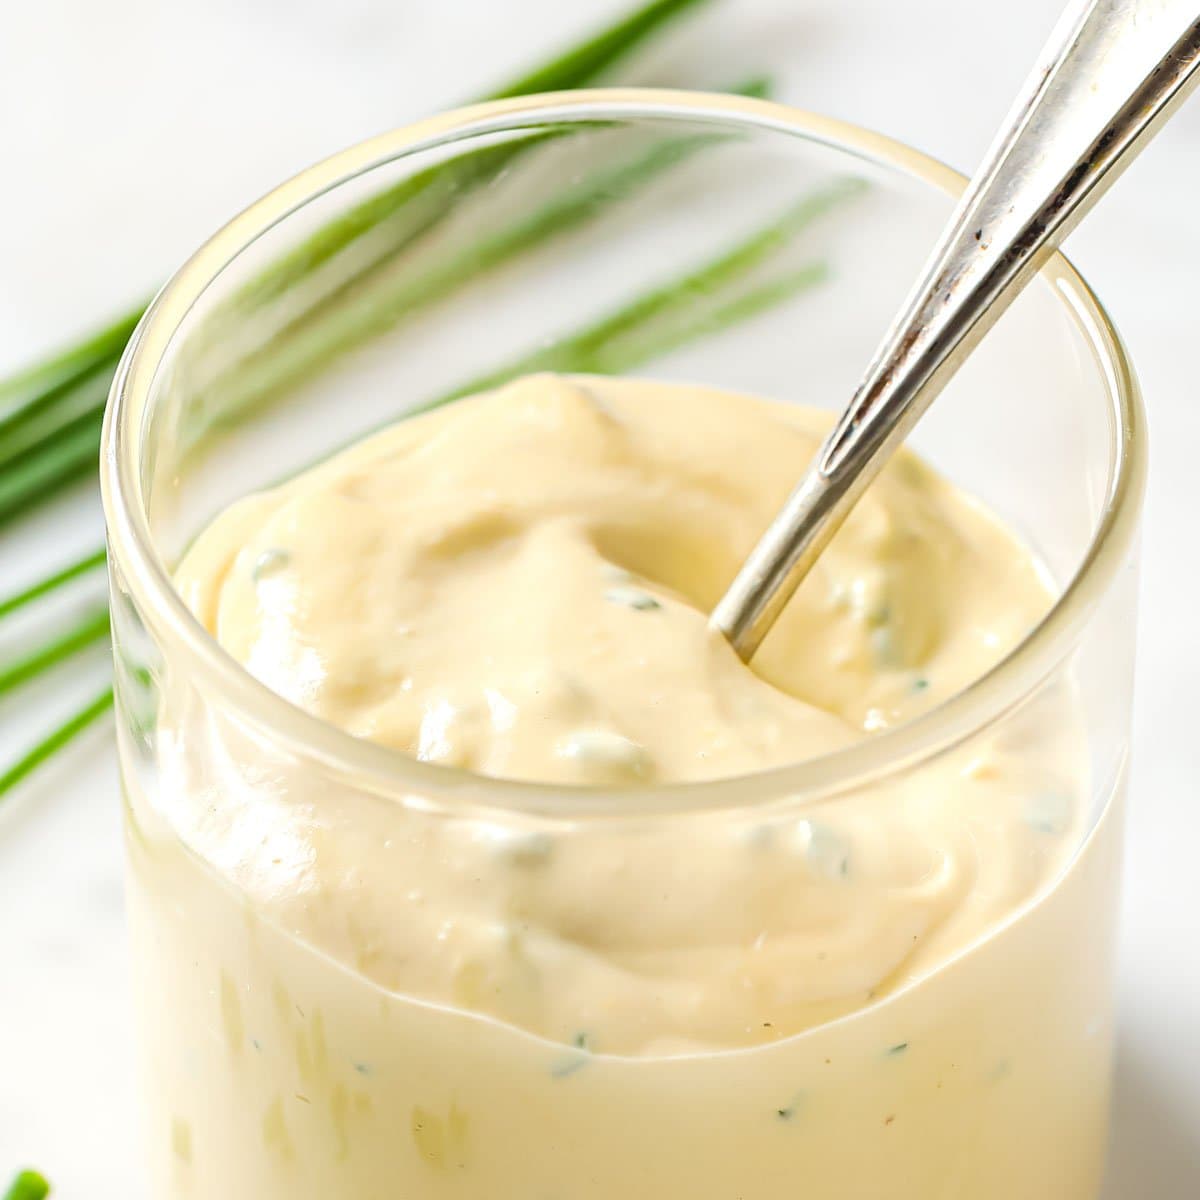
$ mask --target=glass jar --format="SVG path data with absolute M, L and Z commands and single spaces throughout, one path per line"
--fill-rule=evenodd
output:
M 1094 1200 L 1103 1173 L 1112 1037 L 1112 959 L 1131 695 L 1136 535 L 1145 466 L 1143 419 L 1134 378 L 1112 325 L 1062 257 L 1051 261 L 948 389 L 914 438 L 915 447 L 1028 539 L 1054 581 L 1055 605 L 1014 651 L 965 691 L 910 722 L 813 761 L 734 780 L 609 792 L 492 780 L 412 760 L 327 725 L 280 699 L 227 656 L 181 603 L 170 574 L 189 541 L 219 509 L 390 420 L 529 370 L 633 372 L 839 409 L 950 208 L 962 179 L 914 151 L 848 125 L 757 100 L 667 92 L 598 91 L 511 100 L 450 113 L 350 149 L 298 176 L 233 220 L 174 276 L 142 322 L 115 381 L 102 447 L 128 852 L 128 901 L 144 1082 L 146 1154 L 154 1196 L 236 1200 L 396 1197 L 553 1200 L 782 1200 L 801 1191 L 813 1200 Z M 471 881 L 455 879 L 452 845 L 484 841 L 530 862 L 553 845 L 610 853 L 663 836 L 679 847 L 719 835 L 748 845 L 765 829 L 813 832 L 827 812 L 859 812 L 888 790 L 954 786 L 986 816 L 987 792 L 971 792 L 996 747 L 1028 765 L 1030 822 L 1056 821 L 1038 776 L 1047 714 L 1069 731 L 1070 778 L 1085 808 L 1068 864 L 1052 881 L 934 969 L 838 1004 L 810 1028 L 753 1044 L 616 1047 L 514 1026 L 493 1001 L 487 964 L 459 964 L 450 1002 L 391 985 L 389 930 L 415 902 L 398 847 L 427 846 L 464 923 L 474 919 Z M 621 882 L 647 924 L 679 919 L 643 854 Z M 706 945 L 715 912 L 741 913 L 742 896 L 717 891 L 687 933 Z M 447 952 L 443 928 L 419 952 L 431 965 Z

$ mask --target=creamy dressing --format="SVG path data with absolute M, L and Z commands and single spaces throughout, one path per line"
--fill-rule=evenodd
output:
M 1106 927 L 1067 931 L 1099 896 L 1113 868 L 1107 836 L 1067 870 L 1083 836 L 1083 760 L 1074 701 L 1059 685 L 1004 723 L 918 769 L 816 805 L 772 804 L 717 812 L 634 818 L 638 786 L 737 777 L 851 746 L 958 693 L 1010 651 L 1048 609 L 1052 596 L 1032 554 L 985 510 L 906 452 L 885 470 L 800 590 L 750 669 L 706 625 L 706 614 L 818 445 L 826 419 L 813 412 L 692 386 L 539 375 L 395 426 L 274 490 L 236 503 L 202 533 L 176 574 L 186 603 L 232 656 L 282 696 L 326 721 L 424 760 L 488 775 L 611 792 L 612 817 L 539 818 L 378 797 L 289 758 L 184 683 L 168 687 L 159 721 L 161 796 L 152 806 L 130 785 L 134 926 L 143 990 L 154 995 L 151 1138 L 160 1194 L 205 1197 L 399 1196 L 609 1200 L 613 1197 L 778 1200 L 804 1184 L 812 1196 L 1080 1200 L 1095 1194 L 1107 1074 Z M 1064 1078 L 1092 1088 L 1088 1102 L 1053 1103 Z
M 282 696 L 345 729 L 423 759 L 495 776 L 577 784 L 631 784 L 724 777 L 806 759 L 908 718 L 968 685 L 1016 644 L 1050 605 L 1049 592 L 1029 552 L 985 512 L 910 455 L 902 455 L 858 507 L 749 670 L 707 626 L 706 614 L 816 448 L 826 418 L 813 412 L 709 390 L 630 381 L 541 375 L 394 427 L 274 491 L 249 498 L 222 515 L 200 538 L 177 575 L 191 609 L 230 653 Z

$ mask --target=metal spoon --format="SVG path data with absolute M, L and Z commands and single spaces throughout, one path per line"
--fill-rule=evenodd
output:
M 885 337 L 854 396 L 812 464 L 747 559 L 709 620 L 747 661 L 861 495 L 978 342 L 1062 240 L 1200 81 L 1200 0 L 1083 0 L 1069 5 L 1013 109 L 967 189 L 917 285 Z

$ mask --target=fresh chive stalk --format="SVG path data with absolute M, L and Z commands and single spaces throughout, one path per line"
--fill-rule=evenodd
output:
M 516 155 L 578 131 L 558 129 L 531 133 L 502 145 L 478 148 L 421 172 L 376 195 L 324 227 L 249 282 L 208 320 L 216 341 L 226 320 L 243 320 L 247 309 L 260 309 L 306 276 L 311 278 L 321 266 L 368 235 L 374 246 L 357 255 L 330 280 L 328 270 L 318 275 L 319 288 L 312 288 L 302 311 L 281 328 L 270 329 L 260 339 L 260 346 L 273 356 L 278 338 L 311 320 L 316 306 L 327 306 L 386 267 L 455 210 L 466 192 L 498 177 Z M 650 179 L 691 152 L 724 139 L 719 135 L 696 135 L 688 138 L 666 139 L 639 163 L 610 177 L 599 173 L 592 188 L 596 205 Z M 591 214 L 574 196 L 547 206 L 547 215 L 532 224 L 532 242 Z M 764 98 L 771 88 L 768 76 L 754 76 L 727 90 L 732 94 Z M 352 329 L 361 308 L 346 305 L 341 324 Z M 480 274 L 498 261 L 481 261 L 471 274 Z M 555 208 L 562 226 L 556 226 L 548 213 Z M 470 270 L 473 258 L 469 253 L 462 263 Z M 513 245 L 513 253 L 529 243 Z
M 109 614 L 106 608 L 92 613 L 65 632 L 38 646 L 8 666 L 0 670 L 0 697 L 72 656 L 79 651 L 107 637 L 110 631 Z
M 497 145 L 479 147 L 410 176 L 338 215 L 242 286 L 208 320 L 218 331 L 226 321 L 243 319 L 245 312 L 266 307 L 270 302 L 314 279 L 321 285 L 315 299 L 324 301 L 406 250 L 441 223 L 464 194 L 498 177 L 514 158 L 563 134 L 554 131 L 529 134 Z M 347 260 L 331 279 L 332 267 Z
M 43 579 L 10 596 L 0 600 L 0 619 L 53 591 L 105 564 L 106 558 L 106 551 L 102 548 L 89 552 L 74 562 Z
M 0 774 L 0 800 L 38 767 L 70 742 L 112 706 L 114 693 L 110 687 L 87 703 L 24 754 L 14 763 Z
M 595 78 L 666 23 L 707 0 L 655 0 L 629 13 L 625 17 L 554 59 L 488 94 L 484 99 L 506 99 L 522 95 L 571 89 Z
M 57 434 L 35 452 L 0 468 L 0 522 L 17 515 L 29 504 L 69 481 L 96 469 L 101 433 L 99 422 L 93 420 L 71 426 Z
M 82 378 L 67 385 L 58 392 L 53 403 L 34 408 L 9 422 L 8 427 L 0 432 L 0 469 L 23 456 L 82 419 L 97 417 L 102 412 L 110 383 L 109 373 L 106 365 L 103 369 L 92 371 Z
M 272 398 L 300 379 L 310 377 L 334 357 L 391 328 L 403 318 L 430 307 L 459 288 L 552 237 L 568 231 L 702 149 L 724 140 L 724 134 L 697 134 L 663 140 L 618 163 L 595 170 L 577 184 L 528 215 L 434 262 L 430 267 L 359 294 L 322 302 L 275 336 L 257 352 L 242 358 L 206 386 L 203 395 L 192 402 L 200 434 L 222 419 L 225 413 L 241 415 L 253 405 Z M 736 90 L 755 93 L 767 85 L 755 78 Z
M 715 333 L 827 277 L 824 263 L 814 262 L 779 278 L 753 285 L 746 277 L 766 260 L 786 247 L 804 228 L 839 200 L 847 198 L 864 186 L 856 179 L 839 180 L 800 202 L 781 217 L 698 268 L 686 272 L 551 345 L 538 348 L 409 411 L 406 416 L 428 410 L 479 391 L 489 390 L 521 375 L 545 371 L 605 374 L 631 369 L 706 334 Z M 746 293 L 724 298 L 744 287 Z
M 12 425 L 27 415 L 54 402 L 64 391 L 116 362 L 146 306 L 141 305 L 75 346 L 59 352 L 50 358 L 23 371 L 0 383 L 0 435 L 6 433 Z
M 235 294 L 228 306 L 231 316 L 266 304 L 338 257 L 349 258 L 358 241 L 369 238 L 373 245 L 360 253 L 331 281 L 326 278 L 320 300 L 327 300 L 394 259 L 449 215 L 466 192 L 496 179 L 516 157 L 549 141 L 569 135 L 570 130 L 553 129 L 534 132 L 498 145 L 481 147 L 418 173 L 374 195 L 335 219 L 278 259 Z M 733 94 L 763 98 L 771 87 L 767 76 L 756 76 L 729 90 Z M 580 86 L 589 80 L 582 78 L 571 86 Z M 502 96 L 521 94 L 505 91 Z
M 630 370 L 652 358 L 661 356 L 701 337 L 716 333 L 740 323 L 802 292 L 819 285 L 829 278 L 829 269 L 826 263 L 817 260 L 745 292 L 729 302 L 698 313 L 681 326 L 669 327 L 655 334 L 649 344 L 635 337 L 624 343 L 619 343 L 593 358 L 592 372 L 604 374 L 617 374 Z
M 119 318 L 105 329 L 0 383 L 0 522 L 87 470 L 95 460 L 103 404 L 120 355 L 144 309 L 144 304 Z M 533 90 L 570 89 L 588 84 L 675 17 L 707 0 L 651 0 L 571 49 L 484 98 L 501 98 Z M 275 295 L 396 215 L 412 197 L 405 182 L 342 215 L 265 271 L 254 286 L 263 299 Z M 463 170 L 475 170 L 479 179 L 487 178 L 499 164 L 486 158 L 486 149 L 472 168 L 457 167 L 458 176 L 447 181 L 463 185 Z M 421 230 L 420 220 L 412 228 L 395 230 L 401 247 Z M 513 154 L 513 145 L 489 148 Z M 388 243 L 388 255 L 397 247 Z
M 578 88 L 592 82 L 668 22 L 708 0 L 652 0 L 559 56 L 478 99 L 483 101 L 512 98 L 516 96 Z M 252 285 L 255 298 L 264 300 L 289 289 L 297 279 L 307 274 L 404 207 L 436 180 L 438 167 L 389 187 L 333 220 L 266 270 Z M 490 148 L 495 154 L 477 151 L 482 164 L 481 179 L 524 145 L 520 141 Z M 466 174 L 454 180 L 461 186 L 476 181 Z M 471 155 L 454 161 L 461 171 Z

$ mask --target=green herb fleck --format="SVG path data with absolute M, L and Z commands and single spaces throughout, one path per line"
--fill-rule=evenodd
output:
M 871 628 L 870 639 L 871 647 L 877 663 L 881 666 L 887 667 L 895 665 L 898 661 L 896 641 L 893 629 L 890 625 L 880 624 Z
M 577 762 L 584 771 L 592 774 L 601 773 L 610 776 L 642 778 L 648 775 L 652 764 L 650 757 L 644 747 L 618 733 L 603 729 L 580 729 L 562 738 L 556 746 L 556 753 L 559 757 Z
M 369 1077 L 372 1073 L 371 1067 L 367 1063 L 359 1062 L 355 1062 L 353 1065 L 356 1072 L 365 1077 Z
M 592 1053 L 589 1036 L 585 1031 L 580 1031 L 572 1040 L 571 1044 L 576 1052 L 569 1057 L 562 1060 L 550 1070 L 552 1077 L 558 1079 L 569 1077 L 581 1069 L 588 1061 Z
M 923 676 L 918 676 L 912 681 L 911 688 L 912 692 L 919 693 L 928 689 L 930 685 L 929 680 Z
M 899 1055 L 907 1051 L 909 1044 L 908 1042 L 903 1042 L 892 1046 L 886 1051 L 886 1055 L 890 1057 Z
M 251 572 L 251 578 L 256 583 L 288 565 L 291 559 L 291 554 L 286 550 L 279 548 L 269 548 L 256 558 Z
M 42 1200 L 50 1194 L 50 1186 L 47 1180 L 38 1172 L 31 1170 L 24 1170 L 19 1173 L 10 1185 L 4 1196 L 4 1200 Z
M 605 599 L 611 603 L 624 606 L 639 611 L 654 611 L 662 608 L 661 602 L 648 593 L 635 588 L 627 587 L 611 588 L 605 595 Z
M 784 1106 L 776 1109 L 776 1114 L 777 1118 L 785 1122 L 793 1119 L 797 1114 L 805 1098 L 805 1093 L 800 1091 Z
M 491 836 L 497 855 L 517 867 L 530 868 L 542 866 L 549 861 L 554 851 L 555 839 L 547 832 L 521 832 L 498 827 Z
M 1045 793 L 1032 798 L 1026 810 L 1026 822 L 1034 831 L 1049 834 L 1060 834 L 1065 830 L 1069 822 L 1072 803 L 1068 797 L 1057 793 Z
M 805 855 L 812 867 L 828 878 L 847 878 L 850 873 L 850 848 L 840 835 L 823 823 L 809 820 L 800 822 Z
M 769 823 L 763 822 L 747 826 L 741 831 L 741 840 L 747 846 L 756 850 L 764 850 L 773 844 L 776 834 L 776 827 Z

